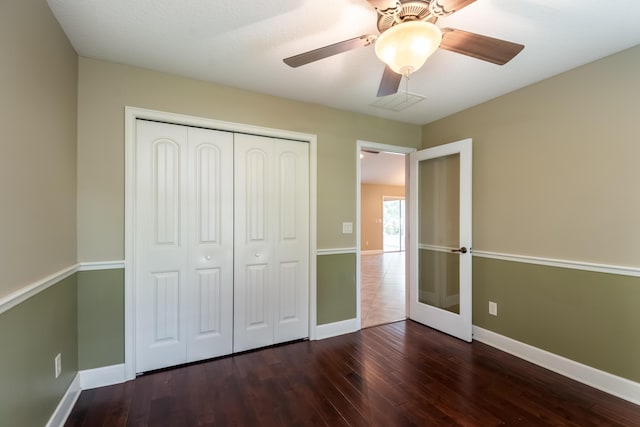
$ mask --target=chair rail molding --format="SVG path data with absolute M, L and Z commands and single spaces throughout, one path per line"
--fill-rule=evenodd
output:
M 640 267 L 624 266 L 586 262 L 573 260 L 566 260 L 525 255 L 500 253 L 495 252 L 481 251 L 473 249 L 471 252 L 474 257 L 484 258 L 508 261 L 548 266 L 605 273 L 628 276 L 640 277 Z
M 78 264 L 74 264 L 28 285 L 1 298 L 0 299 L 0 314 L 1 314 L 43 291 L 70 276 L 78 271 Z

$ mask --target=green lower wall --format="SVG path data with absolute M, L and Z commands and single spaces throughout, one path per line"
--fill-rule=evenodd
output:
M 0 352 L 0 426 L 22 427 L 44 426 L 59 403 L 78 371 L 77 354 L 78 340 L 76 326 L 77 302 L 77 276 L 74 274 L 23 302 L 0 315 L 0 341 L 2 345 Z M 62 374 L 56 379 L 54 373 L 54 358 L 59 352 L 62 356 Z
M 473 324 L 533 346 L 640 383 L 640 308 L 640 278 L 473 257 Z M 68 305 L 61 313 L 75 312 L 75 298 L 69 297 L 73 304 L 61 300 L 65 290 L 75 291 L 77 275 L 77 369 L 82 370 L 124 363 L 124 270 L 84 271 L 0 316 L 0 338 L 7 342 L 22 338 L 22 352 L 0 352 L 0 366 L 16 366 L 8 358 L 16 359 L 26 367 L 24 348 L 34 348 L 29 329 L 14 330 L 6 325 L 29 324 L 32 328 L 35 321 L 16 320 L 14 316 L 32 316 L 46 324 L 46 335 L 54 328 L 53 323 L 45 320 L 53 306 Z M 356 318 L 356 254 L 321 255 L 317 257 L 317 324 L 321 325 Z M 498 303 L 498 317 L 488 315 L 488 301 Z M 52 370 L 53 356 L 48 354 L 43 362 L 45 374 Z M 41 303 L 50 299 L 55 303 L 40 311 Z M 75 359 L 67 357 L 65 363 L 76 363 Z M 0 405 L 9 400 L 0 396 Z M 47 351 L 38 349 L 39 356 Z M 37 334 L 44 333 L 40 327 Z M 63 330 L 59 325 L 54 330 Z
M 357 314 L 356 306 L 357 302 L 356 291 L 356 253 L 321 255 L 317 257 L 317 324 L 321 325 L 355 318 Z
M 544 350 L 640 383 L 640 278 L 634 277 L 473 257 L 473 324 Z M 498 317 L 488 315 L 488 300 L 498 303 Z
M 78 338 L 78 362 L 79 370 L 84 370 L 124 363 L 124 269 L 115 269 L 111 270 L 105 270 L 83 271 L 78 273 L 78 316 L 77 320 Z
M 77 319 L 78 341 L 78 363 L 79 371 L 124 363 L 124 269 L 106 270 L 83 271 L 78 273 L 78 314 Z M 356 318 L 356 253 L 348 254 L 324 255 L 317 257 L 317 321 L 319 325 Z

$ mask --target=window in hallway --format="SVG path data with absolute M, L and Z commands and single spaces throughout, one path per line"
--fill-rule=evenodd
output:
M 384 252 L 397 252 L 405 250 L 405 202 L 404 198 L 390 197 L 385 196 L 383 202 L 383 248 Z

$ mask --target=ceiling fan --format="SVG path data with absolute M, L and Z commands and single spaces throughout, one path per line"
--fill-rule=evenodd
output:
M 286 58 L 282 61 L 293 68 L 358 48 L 375 44 L 376 55 L 386 64 L 377 95 L 381 97 L 396 93 L 403 76 L 407 76 L 421 67 L 429 56 L 438 48 L 444 49 L 503 66 L 512 59 L 523 49 L 524 45 L 452 28 L 439 28 L 435 24 L 440 17 L 449 16 L 477 0 L 366 0 L 378 12 L 377 27 L 380 32 L 379 36 L 367 34 Z

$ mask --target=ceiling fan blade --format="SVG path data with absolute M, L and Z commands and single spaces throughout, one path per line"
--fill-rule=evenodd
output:
M 393 9 L 397 7 L 399 1 L 395 0 L 367 0 L 370 5 L 376 9 L 382 11 L 389 9 Z
M 292 67 L 298 67 L 313 62 L 354 49 L 371 45 L 375 42 L 377 36 L 371 35 L 362 35 L 362 36 L 332 44 L 300 54 L 286 58 L 283 61 L 288 65 Z
M 382 97 L 390 95 L 397 93 L 402 77 L 402 75 L 394 72 L 389 66 L 385 66 L 384 72 L 378 90 L 377 97 Z
M 461 30 L 449 28 L 442 28 L 442 41 L 439 47 L 443 49 L 462 54 L 499 65 L 504 65 L 516 56 L 524 47 L 524 45 L 511 42 Z
M 477 0 L 434 0 L 429 4 L 429 8 L 432 14 L 439 17 L 447 16 L 452 14 L 467 6 L 472 3 L 473 3 Z

